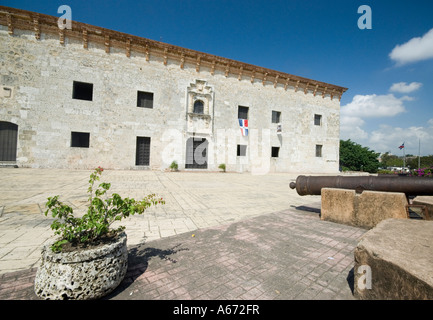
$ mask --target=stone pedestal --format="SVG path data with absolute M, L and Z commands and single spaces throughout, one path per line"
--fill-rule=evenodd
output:
M 432 273 L 433 259 L 433 221 L 406 219 L 388 219 L 381 222 L 374 228 L 365 233 L 356 247 L 354 255 L 355 259 L 354 274 L 354 296 L 359 299 L 402 299 L 407 300 L 418 299 L 433 299 L 433 277 Z
M 408 203 L 405 194 L 401 193 L 386 192 L 364 191 L 358 195 L 354 190 L 326 188 L 323 188 L 321 192 L 321 219 L 324 220 L 370 229 L 377 225 L 381 221 L 390 218 L 407 218 L 406 206 Z

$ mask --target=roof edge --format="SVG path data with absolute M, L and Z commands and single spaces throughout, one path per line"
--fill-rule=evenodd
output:
M 71 29 L 61 28 L 58 23 L 59 17 L 8 7 L 0 6 L 0 24 L 8 27 L 8 33 L 12 36 L 15 29 L 33 31 L 38 41 L 42 32 L 58 34 L 60 44 L 65 45 L 65 37 L 80 39 L 83 43 L 83 47 L 87 49 L 89 42 L 95 42 L 105 46 L 105 52 L 110 53 L 110 47 L 123 48 L 128 58 L 133 50 L 144 53 L 148 62 L 151 55 L 162 57 L 165 65 L 168 58 L 178 60 L 182 69 L 186 62 L 195 64 L 198 73 L 201 66 L 209 67 L 212 75 L 218 69 L 224 71 L 227 78 L 229 74 L 237 75 L 240 81 L 243 77 L 250 77 L 252 83 L 257 79 L 261 79 L 263 84 L 268 83 L 273 83 L 275 87 L 282 84 L 286 90 L 291 85 L 297 92 L 300 88 L 305 93 L 311 92 L 315 95 L 321 92 L 322 98 L 328 95 L 333 99 L 335 95 L 340 100 L 347 88 L 266 68 L 194 50 L 116 31 L 71 20 Z

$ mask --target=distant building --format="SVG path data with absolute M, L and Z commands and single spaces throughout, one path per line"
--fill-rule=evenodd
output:
M 166 169 L 176 160 L 181 170 L 218 170 L 218 165 L 225 162 L 227 171 L 272 172 L 338 172 L 339 157 L 340 99 L 346 88 L 155 41 L 78 22 L 72 22 L 72 29 L 59 29 L 57 17 L 0 6 L 0 51 L 1 63 L 0 104 L 0 164 L 14 164 L 20 167 L 47 168 L 93 168 L 97 166 L 116 169 Z

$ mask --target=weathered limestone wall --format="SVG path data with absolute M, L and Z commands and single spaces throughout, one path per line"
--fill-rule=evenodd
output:
M 126 57 L 123 51 L 112 47 L 107 55 L 104 46 L 89 42 L 88 49 L 84 49 L 81 42 L 66 37 L 64 46 L 60 44 L 57 36 L 41 33 L 40 40 L 36 40 L 32 32 L 15 29 L 13 36 L 9 35 L 5 26 L 0 26 L 0 86 L 6 86 L 12 89 L 11 97 L 0 97 L 0 120 L 18 124 L 17 164 L 24 167 L 89 168 L 100 166 L 117 169 L 135 169 L 136 136 L 151 137 L 150 169 L 166 169 L 174 159 L 179 163 L 179 169 L 183 169 L 186 157 L 186 140 L 194 135 L 209 140 L 208 170 L 217 170 L 219 163 L 225 163 L 228 171 L 334 173 L 338 172 L 339 137 L 339 99 L 333 99 L 301 90 L 297 92 L 290 86 L 286 91 L 281 84 L 265 83 L 231 75 L 227 77 L 219 69 L 212 75 L 209 68 L 203 67 L 197 73 L 195 65 L 185 63 L 183 70 L 179 66 L 179 62 L 168 60 L 165 66 L 161 57 L 153 56 L 147 62 L 143 53 L 131 52 L 131 57 Z M 194 129 L 188 121 L 188 88 L 197 84 L 197 80 L 202 80 L 211 92 L 208 96 L 211 100 L 210 123 L 195 119 L 199 127 Z M 72 99 L 73 81 L 93 83 L 93 101 Z M 242 137 L 236 115 L 239 105 L 249 107 L 249 137 Z M 71 131 L 90 132 L 90 148 L 71 148 Z M 136 107 L 137 90 L 154 92 L 153 109 Z M 281 112 L 282 135 L 276 135 L 276 124 L 271 122 L 272 110 Z M 248 144 L 246 157 L 236 157 L 237 144 Z M 280 147 L 279 158 L 271 158 L 271 145 Z M 314 126 L 314 114 L 322 114 L 322 126 Z M 322 157 L 316 157 L 315 144 L 323 145 Z

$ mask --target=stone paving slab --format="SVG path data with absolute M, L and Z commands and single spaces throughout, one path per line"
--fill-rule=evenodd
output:
M 293 209 L 262 215 L 234 223 L 205 228 L 191 232 L 129 246 L 129 265 L 127 274 L 124 280 L 114 292 L 105 298 L 112 300 L 310 300 L 353 300 L 353 253 L 359 239 L 367 230 L 320 220 L 317 210 L 304 211 Z M 33 291 L 33 284 L 36 267 L 32 269 L 0 275 L 0 300 L 38 300 Z

